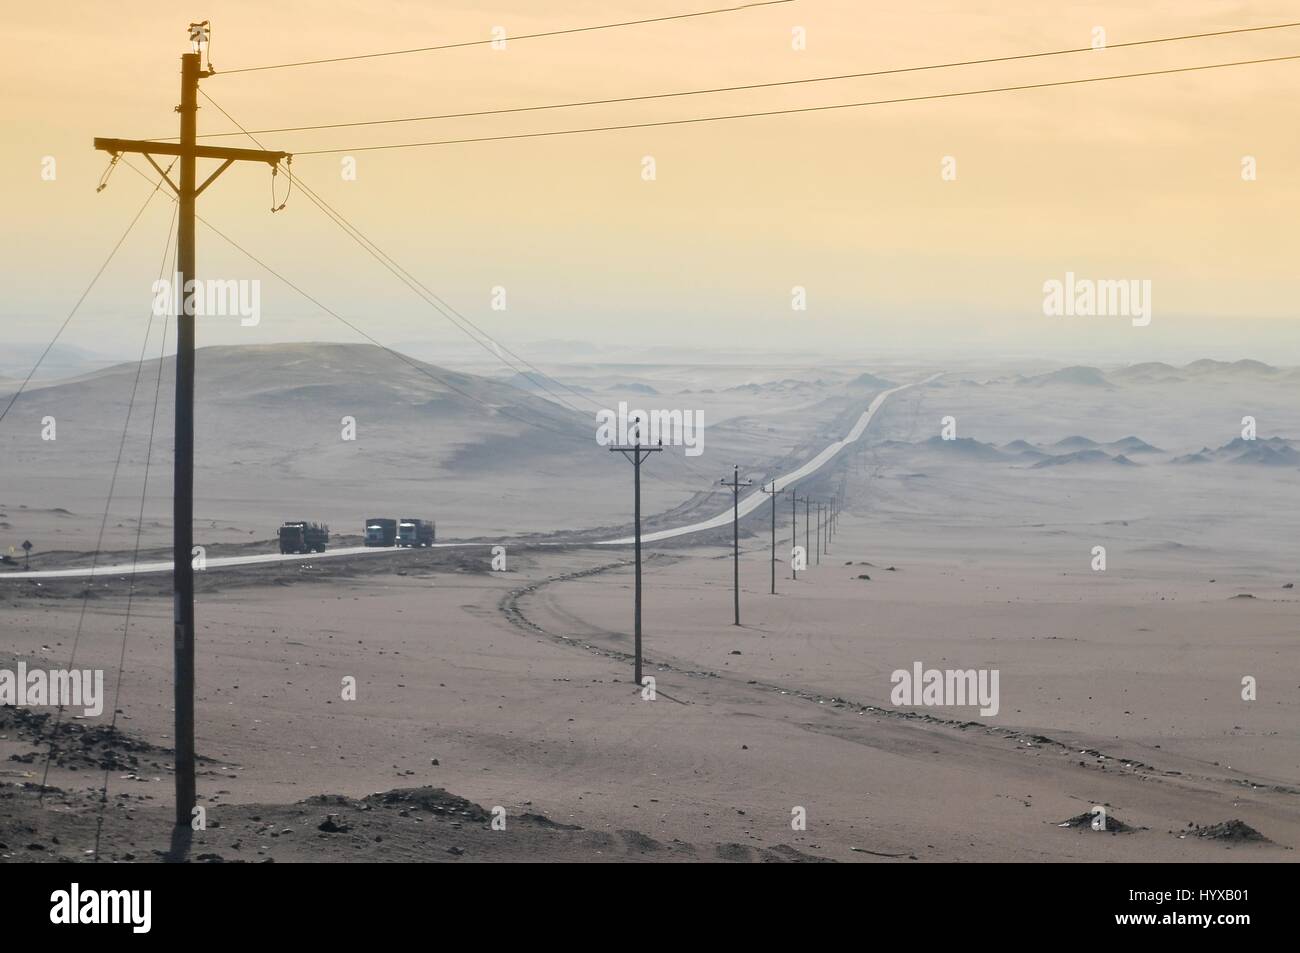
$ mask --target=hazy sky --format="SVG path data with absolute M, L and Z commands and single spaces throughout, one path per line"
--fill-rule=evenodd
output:
M 1080 356 L 1115 361 L 1206 355 L 1300 361 L 1295 224 L 1300 196 L 1299 60 L 1172 76 L 707 124 L 356 154 L 357 180 L 343 180 L 340 155 L 299 156 L 293 169 L 381 246 L 456 307 L 511 345 L 566 338 L 604 347 L 798 347 L 851 358 L 898 346 Z M 173 3 L 9 4 L 0 67 L 5 341 L 46 342 L 148 191 L 126 167 L 95 195 L 107 156 L 92 151 L 91 138 L 172 136 L 188 14 L 212 19 L 214 75 L 202 87 L 249 129 L 353 121 L 734 85 L 1085 46 L 1100 25 L 1110 43 L 1295 20 L 1295 4 L 1264 2 L 1047 3 L 1039 0 L 913 2 L 895 5 L 813 0 L 670 23 L 319 66 L 221 75 L 238 67 L 479 39 L 501 25 L 510 35 L 706 9 L 739 0 L 508 3 L 210 2 L 182 11 Z M 267 147 L 295 151 L 548 130 L 889 98 L 1300 53 L 1300 28 L 1017 62 L 659 101 L 260 137 Z M 385 342 L 450 341 L 459 333 L 369 258 L 300 194 L 273 216 L 265 167 L 233 167 L 200 200 L 200 213 L 264 260 Z M 67 333 L 69 343 L 128 354 L 144 328 L 172 205 L 158 198 Z M 260 327 L 212 320 L 200 326 L 200 343 L 356 338 L 199 226 L 200 276 L 263 279 Z M 1043 282 L 1065 276 L 1152 281 L 1152 324 L 1136 329 L 1125 317 L 1053 318 L 1043 315 Z M 204 103 L 200 132 L 233 128 Z M 490 310 L 493 286 L 506 287 L 508 311 Z M 792 287 L 807 288 L 808 311 L 791 310 Z M 1256 157 L 1258 180 L 1242 181 L 1242 157 Z M 55 182 L 41 180 L 43 156 L 58 161 Z M 945 155 L 956 159 L 956 181 L 940 177 Z M 642 180 L 644 156 L 654 156 L 657 180 Z M 807 49 L 792 50 L 793 28 L 806 29 Z

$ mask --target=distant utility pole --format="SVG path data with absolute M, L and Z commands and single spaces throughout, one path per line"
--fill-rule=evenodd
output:
M 771 545 L 772 549 L 771 556 L 771 587 L 770 594 L 776 594 L 775 583 L 776 574 L 775 569 L 777 560 L 776 553 L 776 497 L 785 491 L 777 490 L 773 481 L 771 488 L 761 487 L 761 491 L 770 495 L 771 499 Z
M 793 550 L 797 547 L 797 506 L 798 498 L 794 488 L 792 486 L 791 490 L 792 516 L 792 554 L 791 558 L 792 576 L 792 581 L 797 580 L 797 574 L 796 563 Z
M 822 547 L 823 527 L 823 503 L 817 502 L 817 547 L 816 564 L 820 566 L 820 559 Z
M 740 487 L 752 485 L 752 480 L 740 482 L 738 476 L 738 465 L 733 465 L 733 479 L 729 484 L 724 478 L 720 481 L 721 485 L 731 487 L 733 494 L 733 583 L 734 605 L 734 625 L 740 626 L 739 604 L 738 531 L 738 492 Z
M 811 532 L 810 509 L 811 503 L 810 498 L 804 497 L 805 507 L 805 551 L 806 555 L 812 552 L 811 541 Z
M 640 480 L 640 466 L 649 453 L 662 451 L 662 445 L 642 446 L 639 441 L 640 435 L 638 425 L 637 432 L 637 443 L 630 445 L 616 445 L 609 448 L 611 452 L 620 452 L 634 465 L 635 580 L 635 593 L 634 632 L 635 654 L 634 672 L 635 682 L 639 687 L 642 683 L 642 582 Z
M 189 26 L 194 51 L 182 56 L 179 142 L 165 142 L 95 138 L 93 147 L 117 157 L 125 153 L 141 153 L 174 191 L 179 201 L 177 262 L 181 307 L 177 319 L 174 479 L 174 666 L 176 826 L 190 827 L 195 799 L 194 681 L 195 634 L 192 555 L 193 541 L 193 488 L 195 329 L 193 307 L 187 307 L 195 278 L 195 209 L 197 197 L 236 161 L 264 162 L 274 168 L 289 155 L 284 152 L 197 145 L 198 83 L 213 72 L 201 70 L 201 48 L 209 39 L 207 21 Z M 180 177 L 178 186 L 152 157 L 169 155 L 180 159 Z M 202 158 L 221 160 L 221 165 L 198 186 L 196 160 Z

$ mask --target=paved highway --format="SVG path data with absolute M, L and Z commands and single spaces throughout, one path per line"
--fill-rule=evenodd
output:
M 924 380 L 902 385 L 883 391 L 875 397 L 846 436 L 828 446 L 799 468 L 775 479 L 777 489 L 783 489 L 804 479 L 821 469 L 846 447 L 859 440 L 880 408 L 894 394 L 929 383 L 941 375 L 936 374 Z M 205 572 L 228 567 L 287 562 L 315 561 L 330 558 L 393 555 L 412 551 L 402 547 L 362 547 L 331 548 L 324 553 L 302 555 L 273 553 L 207 558 Z M 75 578 L 130 575 L 133 567 L 128 563 L 93 567 L 73 567 L 61 569 L 13 572 L 0 572 L 0 580 Z M 729 507 L 717 516 L 684 526 L 643 534 L 643 543 L 675 538 L 718 528 L 730 524 L 734 511 Z M 170 572 L 173 564 L 169 560 L 138 563 L 134 568 L 136 575 Z M 766 494 L 756 490 L 739 501 L 739 515 L 743 517 L 764 503 Z M 434 548 L 478 547 L 493 545 L 489 543 L 446 542 L 434 544 Z M 598 546 L 621 546 L 634 544 L 633 536 L 594 542 Z M 527 545 L 563 545 L 531 543 Z

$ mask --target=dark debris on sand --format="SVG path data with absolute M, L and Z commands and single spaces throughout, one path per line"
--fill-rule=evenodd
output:
M 26 763 L 43 763 L 53 743 L 52 765 L 73 770 L 91 769 L 136 771 L 144 767 L 163 771 L 163 763 L 171 754 L 171 750 L 159 748 L 108 725 L 84 723 L 65 717 L 60 721 L 53 712 L 36 712 L 12 706 L 0 706 L 0 733 L 34 746 L 38 750 L 10 756 L 10 760 Z
M 1251 843 L 1270 844 L 1274 842 L 1240 819 L 1234 819 L 1211 825 L 1204 826 L 1192 824 L 1188 833 L 1200 838 L 1232 843 Z
M 1057 824 L 1058 827 L 1091 830 L 1096 815 L 1090 811 L 1077 815 Z M 1106 832 L 1115 833 L 1129 833 L 1147 828 L 1135 827 L 1124 823 L 1112 813 L 1108 811 L 1104 814 Z
M 504 830 L 494 827 L 492 810 L 433 786 L 390 790 L 358 798 L 330 794 L 313 796 L 293 804 L 207 804 L 207 830 L 182 832 L 183 840 L 173 842 L 172 811 L 165 798 L 117 794 L 107 806 L 100 851 L 102 861 L 234 863 L 298 862 L 529 862 L 651 861 L 818 862 L 822 859 L 785 844 L 767 846 L 692 844 L 675 839 L 664 843 L 636 830 L 598 831 L 556 822 L 534 812 L 506 812 Z M 48 789 L 43 803 L 37 800 L 37 784 L 0 785 L 0 833 L 0 862 L 93 862 L 98 792 Z

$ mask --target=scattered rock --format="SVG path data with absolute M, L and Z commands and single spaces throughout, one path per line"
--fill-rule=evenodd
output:
M 1193 827 L 1191 833 L 1200 838 L 1237 843 L 1273 843 L 1271 840 L 1239 819 L 1234 819 L 1203 827 L 1198 825 Z
M 1095 815 L 1089 811 L 1077 815 L 1057 824 L 1058 827 L 1091 830 Z M 1108 810 L 1105 815 L 1105 832 L 1118 833 L 1128 833 L 1141 829 L 1133 827 L 1123 822 Z

